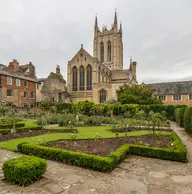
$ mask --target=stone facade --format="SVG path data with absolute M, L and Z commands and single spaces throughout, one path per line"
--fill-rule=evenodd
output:
M 136 62 L 130 61 L 130 69 L 123 69 L 123 52 L 122 29 L 122 24 L 120 24 L 120 28 L 118 28 L 117 15 L 115 11 L 114 23 L 109 31 L 106 26 L 100 31 L 96 16 L 95 23 L 94 31 L 93 52 L 93 57 L 84 49 L 82 44 L 80 49 L 74 57 L 68 62 L 67 77 L 67 90 L 71 95 L 71 99 L 73 103 L 80 100 L 86 100 L 93 101 L 97 103 L 103 102 L 109 100 L 117 100 L 116 91 L 121 85 L 126 84 L 137 84 L 136 71 Z
M 168 105 L 172 105 L 185 104 L 189 106 L 192 106 L 192 81 L 183 81 L 181 82 L 172 82 L 160 83 L 146 84 L 150 87 L 155 89 L 155 95 L 162 99 L 163 104 Z
M 18 61 L 14 59 L 12 62 L 10 62 L 8 66 L 2 65 L 0 65 L 0 101 L 2 105 L 11 104 L 20 107 L 35 107 L 36 105 L 36 82 L 37 82 L 35 74 L 35 69 L 31 62 L 29 69 L 27 66 L 29 65 L 26 65 L 20 66 Z
M 41 101 L 50 101 L 54 103 L 55 102 L 70 102 L 70 96 L 68 92 L 67 91 L 66 82 L 63 77 L 60 73 L 60 68 L 61 67 L 57 66 L 56 71 L 56 73 L 51 72 L 49 76 L 45 79 L 39 79 L 37 86 L 37 101 L 38 105 Z

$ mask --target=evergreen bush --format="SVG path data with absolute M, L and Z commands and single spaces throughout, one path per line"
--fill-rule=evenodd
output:
M 45 172 L 47 167 L 47 163 L 46 160 L 32 156 L 21 156 L 21 157 L 8 160 L 3 164 L 3 171 L 5 178 L 15 184 L 24 185 L 24 186 L 32 183 L 38 180 Z

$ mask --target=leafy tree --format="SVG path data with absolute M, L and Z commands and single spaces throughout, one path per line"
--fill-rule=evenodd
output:
M 12 132 L 15 133 L 16 132 L 15 127 L 15 125 L 20 119 L 17 115 L 15 111 L 11 110 L 13 111 L 6 112 L 6 114 L 0 118 L 0 123 L 4 124 L 13 125 Z
M 124 84 L 123 86 L 119 86 L 121 87 L 116 91 L 117 93 L 118 101 L 123 104 L 140 104 L 144 105 L 149 104 L 162 104 L 161 100 L 157 98 L 154 94 L 155 90 L 151 88 L 146 85 L 132 85 Z
M 5 116 L 6 114 L 9 110 L 7 107 L 1 106 L 0 107 L 0 116 Z

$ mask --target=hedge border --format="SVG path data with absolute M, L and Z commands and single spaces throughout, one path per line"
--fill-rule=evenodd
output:
M 49 132 L 60 133 L 78 133 L 78 129 L 59 129 L 49 128 L 51 129 L 47 128 L 44 128 L 43 130 L 48 132 L 49 134 Z M 42 130 L 42 127 L 40 126 L 36 127 L 30 128 L 16 128 L 15 131 L 18 132 L 29 132 L 30 130 L 33 131 L 38 130 Z M 0 132 L 0 134 L 5 135 L 9 134 L 10 132 L 11 134 L 11 129 L 1 129 Z M 72 131 L 69 131 L 70 130 Z
M 183 162 L 187 162 L 187 157 L 186 159 L 187 152 L 181 140 L 174 131 L 171 135 L 173 140 L 174 150 L 169 149 L 165 148 L 159 148 L 144 146 L 129 144 L 125 144 L 116 150 L 112 152 L 106 157 L 99 156 L 77 152 L 65 150 L 58 148 L 51 148 L 39 145 L 30 144 L 24 143 L 17 145 L 18 151 L 24 154 L 33 155 L 41 158 L 58 161 L 64 163 L 83 167 L 104 172 L 109 172 L 113 170 L 117 165 L 119 163 L 124 159 L 127 153 L 143 156 L 168 160 Z

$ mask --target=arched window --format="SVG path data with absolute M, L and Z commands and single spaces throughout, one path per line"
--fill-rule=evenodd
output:
M 98 72 L 98 83 L 102 82 L 101 81 L 101 67 L 99 65 Z
M 85 81 L 84 74 L 85 76 L 84 68 L 82 65 L 80 68 L 80 89 L 82 92 L 85 88 L 85 87 L 84 84 L 85 86 Z
M 103 62 L 104 62 L 104 46 L 103 42 L 101 42 L 100 47 L 100 61 Z
M 111 60 L 111 43 L 112 42 L 108 41 L 108 54 L 107 61 L 110 62 Z
M 102 74 L 102 82 L 104 82 L 105 78 L 105 71 L 103 69 Z
M 72 72 L 72 89 L 73 91 L 77 91 L 78 79 L 77 68 L 75 67 L 73 67 Z
M 92 69 L 90 65 L 88 65 L 87 70 L 87 90 L 92 90 Z
M 106 100 L 106 90 L 102 89 L 100 92 L 100 103 L 104 103 Z

